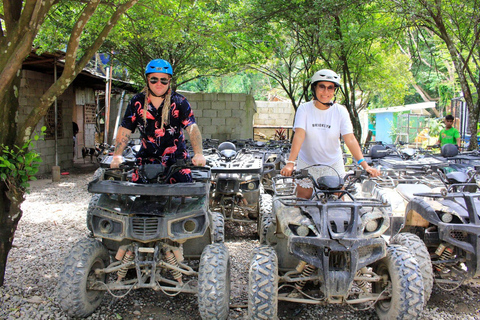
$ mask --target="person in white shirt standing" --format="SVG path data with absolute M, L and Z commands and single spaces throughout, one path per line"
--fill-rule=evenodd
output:
M 341 177 L 345 177 L 345 171 L 340 139 L 342 137 L 349 150 L 360 166 L 374 178 L 382 173 L 377 169 L 369 166 L 364 159 L 360 146 L 353 133 L 353 127 L 347 109 L 334 101 L 337 90 L 340 86 L 340 76 L 331 70 L 323 69 L 313 75 L 311 81 L 311 89 L 313 97 L 311 101 L 301 104 L 296 113 L 294 127 L 295 132 L 288 161 L 281 171 L 283 176 L 291 176 L 298 156 L 297 170 L 316 164 L 323 164 L 333 167 Z M 297 182 L 297 197 L 309 199 L 313 191 L 312 181 L 300 180 Z M 321 167 L 315 167 L 309 172 L 316 179 L 322 175 Z

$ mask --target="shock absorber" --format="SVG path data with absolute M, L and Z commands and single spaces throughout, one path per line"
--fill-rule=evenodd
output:
M 367 289 L 368 283 L 368 282 L 364 280 L 361 280 L 356 282 L 357 286 L 364 291 L 367 292 L 368 288 Z M 361 276 L 368 270 L 366 269 L 368 268 L 364 267 L 357 271 L 356 275 L 360 277 Z
M 311 276 L 311 274 L 315 271 L 316 267 L 307 263 L 303 261 L 299 261 L 301 262 L 297 265 L 296 270 L 299 272 L 301 272 L 301 276 L 302 278 Z M 300 280 L 295 283 L 295 288 L 299 291 L 301 291 L 305 285 L 307 281 L 305 280 Z
M 134 252 L 130 250 L 127 250 L 123 256 L 122 261 L 122 265 L 124 265 L 117 273 L 117 282 L 120 282 L 126 276 L 128 269 L 129 268 L 125 265 L 127 264 L 132 261 L 133 261 L 134 257 Z
M 439 257 L 440 261 L 452 259 L 454 256 L 454 249 L 450 246 L 446 246 L 442 243 L 438 247 L 435 252 Z M 445 271 L 447 265 L 443 264 L 437 264 L 436 267 L 437 271 L 442 272 L 448 272 L 448 270 Z
M 179 266 L 178 262 L 173 252 L 169 249 L 167 249 L 165 254 L 165 258 L 168 263 L 176 267 L 180 267 Z M 176 280 L 180 283 L 182 283 L 182 274 L 180 271 L 171 269 L 171 273 L 172 275 L 175 280 Z

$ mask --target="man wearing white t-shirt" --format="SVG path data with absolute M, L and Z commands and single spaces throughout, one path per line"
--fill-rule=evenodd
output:
M 343 178 L 345 171 L 340 141 L 340 137 L 342 137 L 357 163 L 373 177 L 380 175 L 380 171 L 370 166 L 365 162 L 360 146 L 353 133 L 353 127 L 348 112 L 345 107 L 334 102 L 335 91 L 340 87 L 340 78 L 333 70 L 324 69 L 315 73 L 311 80 L 311 88 L 313 96 L 313 100 L 303 104 L 298 108 L 295 118 L 294 130 L 295 132 L 289 157 L 286 165 L 281 169 L 281 174 L 285 176 L 291 176 L 294 169 L 295 161 L 298 155 L 297 170 L 316 164 L 323 164 L 333 167 Z M 310 199 L 313 191 L 312 181 L 297 181 L 297 197 Z M 323 173 L 313 170 L 312 174 L 316 180 Z

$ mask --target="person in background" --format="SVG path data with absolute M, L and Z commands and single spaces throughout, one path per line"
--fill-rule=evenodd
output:
M 445 129 L 440 130 L 439 138 L 437 144 L 441 145 L 439 146 L 443 146 L 446 144 L 453 144 L 457 146 L 459 148 L 461 147 L 460 140 L 460 136 L 459 131 L 455 128 L 453 127 L 454 117 L 451 115 L 447 115 L 444 120 L 445 125 Z
M 161 163 L 167 169 L 179 160 L 185 160 L 189 158 L 184 137 L 184 130 L 188 133 L 194 153 L 192 160 L 193 165 L 200 166 L 205 166 L 206 161 L 203 153 L 201 133 L 195 121 L 194 115 L 189 103 L 185 97 L 172 90 L 170 84 L 173 74 L 173 69 L 169 62 L 161 59 L 156 59 L 149 62 L 145 69 L 146 85 L 143 91 L 132 98 L 129 103 L 117 134 L 114 155 L 111 164 L 111 168 L 118 168 L 123 159 L 122 154 L 130 140 L 130 135 L 138 128 L 141 138 L 141 147 L 137 155 L 137 164 Z M 172 183 L 192 181 L 190 169 L 185 169 L 174 174 L 169 182 Z M 138 174 L 134 174 L 131 181 L 143 183 L 146 181 L 140 181 Z
M 72 121 L 73 131 L 73 158 L 75 162 L 76 150 L 77 140 L 76 135 L 77 135 L 79 131 L 79 127 L 78 127 L 77 123 Z
M 343 106 L 335 102 L 335 94 L 340 85 L 340 77 L 332 70 L 324 69 L 315 73 L 311 79 L 312 100 L 303 104 L 298 108 L 295 118 L 294 128 L 295 132 L 288 161 L 281 170 L 281 174 L 285 176 L 291 176 L 296 162 L 298 170 L 317 164 L 323 164 L 333 167 L 341 177 L 345 177 L 345 171 L 340 140 L 341 136 L 359 165 L 374 177 L 382 174 L 376 168 L 370 167 L 364 159 L 360 146 L 353 133 L 353 127 L 347 109 Z M 313 191 L 313 183 L 308 179 L 297 180 L 297 197 L 309 199 Z M 314 167 L 308 170 L 315 180 L 327 173 L 320 167 Z

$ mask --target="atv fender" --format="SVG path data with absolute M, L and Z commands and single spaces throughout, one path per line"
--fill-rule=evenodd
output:
M 439 220 L 438 216 L 434 210 L 427 202 L 422 199 L 418 198 L 413 198 L 407 205 L 405 210 L 406 224 L 408 226 L 416 226 L 426 228 L 429 226 L 429 223 L 438 224 Z

